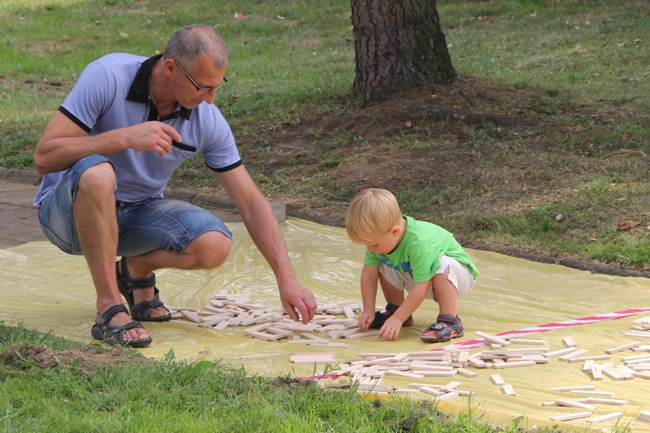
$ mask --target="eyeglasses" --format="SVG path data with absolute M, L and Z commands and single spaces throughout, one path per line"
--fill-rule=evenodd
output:
M 209 87 L 202 87 L 197 84 L 186 71 L 176 59 L 172 59 L 174 62 L 185 76 L 191 83 L 199 93 L 208 93 L 211 91 L 217 91 L 229 80 L 224 76 L 222 83 L 216 86 L 212 87 L 208 86 Z

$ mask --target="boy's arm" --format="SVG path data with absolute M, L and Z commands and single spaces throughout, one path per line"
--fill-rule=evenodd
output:
M 387 320 L 380 330 L 379 337 L 383 340 L 393 341 L 396 340 L 401 330 L 403 323 L 419 307 L 426 297 L 426 296 L 431 285 L 431 280 L 419 283 L 416 283 L 400 307 Z
M 360 285 L 363 308 L 362 313 L 358 321 L 358 326 L 363 329 L 368 329 L 368 328 L 374 319 L 376 302 L 377 287 L 379 275 L 378 268 L 377 266 L 364 265 L 361 274 Z
M 431 285 L 431 280 L 426 281 L 414 284 L 413 289 L 409 292 L 401 306 L 396 311 L 392 316 L 403 322 L 417 310 L 426 297 Z

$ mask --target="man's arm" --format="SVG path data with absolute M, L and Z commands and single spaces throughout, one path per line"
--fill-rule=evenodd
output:
M 146 122 L 129 127 L 121 128 L 94 136 L 90 136 L 80 127 L 61 112 L 57 111 L 48 124 L 36 147 L 34 158 L 35 166 L 40 175 L 65 169 L 84 157 L 95 154 L 106 155 L 112 154 L 128 148 L 144 151 L 153 151 L 162 156 L 170 152 L 172 140 L 182 141 L 180 135 L 170 126 L 160 122 Z
M 241 166 L 223 173 L 215 173 L 218 179 L 236 206 L 252 239 L 268 263 L 275 274 L 279 289 L 281 301 L 286 311 L 293 320 L 298 320 L 297 310 L 302 318 L 303 323 L 308 323 L 313 319 L 317 305 L 313 293 L 299 283 L 289 259 L 287 248 L 278 223 L 270 204 L 257 187 L 244 166 Z

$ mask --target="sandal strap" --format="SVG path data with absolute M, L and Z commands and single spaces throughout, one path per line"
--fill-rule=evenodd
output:
M 108 324 L 115 315 L 119 313 L 123 313 L 130 314 L 126 307 L 122 304 L 117 304 L 108 308 L 107 310 L 100 314 L 98 312 L 98 317 L 96 321 L 97 325 L 104 325 Z
M 134 278 L 130 275 L 127 264 L 127 257 L 122 257 L 119 263 L 121 264 L 121 271 L 118 267 L 118 278 L 125 289 L 126 293 L 130 293 L 134 290 L 148 288 L 156 285 L 156 280 L 155 273 L 152 273 L 149 277 L 145 278 Z
M 458 320 L 458 317 L 448 314 L 439 314 L 437 317 L 436 321 L 446 323 L 451 325 L 455 324 Z

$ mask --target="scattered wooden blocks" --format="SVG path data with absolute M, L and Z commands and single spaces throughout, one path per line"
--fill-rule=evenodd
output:
M 614 412 L 609 414 L 603 415 L 596 417 L 595 417 L 585 420 L 589 423 L 597 423 L 606 421 L 619 418 L 623 415 L 623 412 Z
M 551 420 L 556 421 L 566 421 L 589 417 L 593 413 L 589 411 L 582 411 L 584 412 L 579 412 L 570 414 L 555 416 L 556 417 L 551 417 Z

